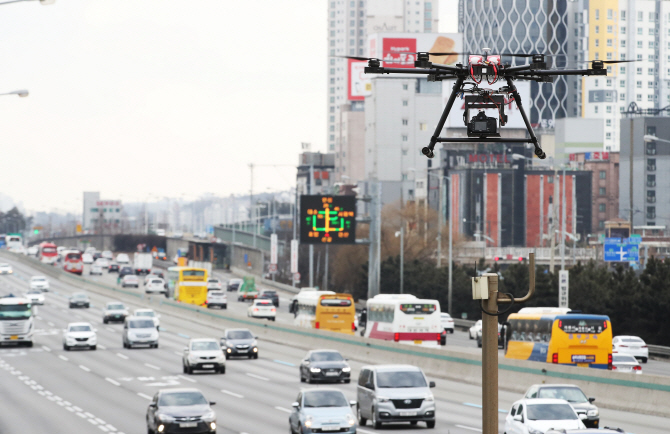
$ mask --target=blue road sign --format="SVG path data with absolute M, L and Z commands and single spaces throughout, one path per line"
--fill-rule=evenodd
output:
M 605 238 L 604 241 L 605 244 L 618 244 L 622 242 L 621 238 Z
M 635 244 L 620 244 L 622 243 L 615 244 L 604 244 L 604 260 L 610 262 L 620 262 L 639 261 L 639 247 Z
M 641 236 L 639 235 L 633 234 L 635 235 L 631 235 L 631 237 L 626 239 L 625 240 L 624 242 L 631 244 L 640 244 L 641 242 Z

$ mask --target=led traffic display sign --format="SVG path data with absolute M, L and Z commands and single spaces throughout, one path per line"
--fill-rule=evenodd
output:
M 300 199 L 300 244 L 355 244 L 356 214 L 355 216 L 356 201 L 355 196 L 337 196 L 303 195 Z

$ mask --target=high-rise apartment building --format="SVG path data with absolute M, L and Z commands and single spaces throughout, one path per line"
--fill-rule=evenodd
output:
M 327 152 L 338 152 L 340 110 L 348 106 L 348 110 L 362 110 L 351 103 L 357 101 L 360 105 L 365 96 L 352 94 L 349 83 L 349 74 L 350 62 L 346 59 L 333 56 L 366 56 L 368 52 L 367 39 L 368 34 L 383 32 L 436 32 L 438 25 L 438 10 L 439 0 L 334 0 L 329 2 L 328 35 L 328 63 L 327 86 L 328 92 L 327 115 Z

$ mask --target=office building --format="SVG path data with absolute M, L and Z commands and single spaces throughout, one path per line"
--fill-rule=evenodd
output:
M 619 153 L 601 152 L 591 152 L 570 154 L 570 164 L 575 165 L 581 169 L 592 172 L 592 190 L 591 194 L 592 200 L 592 227 L 594 232 L 602 233 L 605 229 L 605 222 L 616 220 L 619 216 Z
M 100 200 L 100 192 L 83 192 L 83 205 L 82 222 L 84 231 L 93 231 L 95 228 L 91 226 L 91 222 L 94 212 L 91 210 L 97 207 L 96 203 Z

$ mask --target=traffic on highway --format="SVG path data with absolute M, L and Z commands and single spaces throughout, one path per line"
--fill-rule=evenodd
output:
M 324 346 L 307 348 L 299 342 L 281 342 L 257 331 L 270 318 L 280 324 L 304 326 L 311 316 L 312 328 L 333 328 L 333 319 L 342 315 L 347 328 L 338 332 L 361 335 L 362 321 L 383 333 L 382 322 L 398 345 L 425 346 L 395 338 L 389 312 L 406 310 L 436 317 L 440 328 L 439 304 L 409 296 L 399 298 L 379 296 L 366 305 L 367 318 L 356 318 L 356 331 L 350 325 L 356 315 L 352 300 L 335 293 L 307 290 L 294 300 L 294 294 L 254 285 L 255 301 L 246 300 L 251 288 L 242 291 L 241 300 L 226 290 L 236 284 L 238 294 L 251 281 L 216 271 L 213 282 L 196 270 L 150 267 L 145 273 L 137 286 L 124 285 L 109 263 L 101 275 L 89 274 L 94 264 L 84 264 L 82 279 L 72 280 L 60 265 L 46 271 L 38 261 L 3 252 L 7 273 L 0 277 L 0 310 L 5 324 L 27 324 L 24 334 L 12 330 L 0 349 L 0 379 L 6 387 L 0 404 L 18 417 L 0 419 L 0 432 L 149 432 L 285 433 L 287 427 L 291 433 L 354 432 L 410 432 L 432 428 L 452 433 L 481 432 L 481 389 L 469 383 L 430 377 L 418 366 L 394 363 L 392 358 L 369 363 L 356 352 L 344 353 Z M 598 397 L 572 384 L 528 384 L 526 394 L 500 391 L 499 429 L 500 433 L 543 433 L 550 428 L 576 429 L 618 427 L 629 433 L 666 433 L 666 421 L 660 417 L 598 407 Z M 168 297 L 207 306 L 209 290 L 226 296 L 225 311 L 220 300 L 207 310 L 218 314 L 215 320 L 192 311 L 174 311 L 162 303 Z M 446 347 L 459 347 L 471 352 L 479 351 L 472 333 L 456 330 L 447 337 Z M 670 363 L 642 359 L 646 373 L 670 374 Z M 25 297 L 39 286 L 42 299 L 40 305 Z M 439 349 L 439 330 L 424 331 L 435 336 L 429 346 Z M 160 292 L 151 287 L 154 279 L 164 281 Z M 615 342 L 624 345 L 633 338 L 623 337 Z M 643 372 L 633 368 L 621 378 Z M 201 301 L 198 289 L 204 284 L 205 296 Z M 244 318 L 252 325 L 242 328 L 239 321 Z M 267 290 L 267 298 L 257 298 Z

